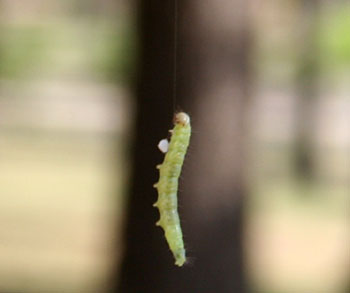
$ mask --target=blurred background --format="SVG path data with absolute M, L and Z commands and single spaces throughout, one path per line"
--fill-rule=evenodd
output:
M 197 0 L 179 1 L 178 98 L 174 101 L 172 95 L 174 3 L 170 1 L 80 0 L 0 0 L 0 293 L 53 292 L 63 293 L 114 292 L 197 292 L 350 293 L 350 3 L 344 0 L 220 1 L 206 3 Z M 194 135 L 181 180 L 180 206 L 188 250 L 194 261 L 182 271 L 173 268 L 173 261 L 160 229 L 154 226 L 158 212 L 151 206 L 157 195 L 151 187 L 158 177 L 155 167 L 163 158 L 156 148 L 158 141 L 166 136 L 171 124 L 173 112 L 180 109 L 190 112 L 192 118 Z

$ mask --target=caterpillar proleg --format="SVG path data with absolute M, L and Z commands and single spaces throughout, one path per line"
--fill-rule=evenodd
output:
M 177 208 L 178 206 L 177 194 L 178 188 L 178 181 L 181 171 L 184 159 L 189 143 L 191 134 L 190 117 L 184 112 L 175 114 L 174 121 L 175 126 L 171 133 L 171 138 L 163 163 L 157 166 L 160 173 L 159 181 L 154 186 L 158 191 L 158 201 L 153 205 L 159 209 L 160 218 L 156 225 L 160 226 L 164 229 L 166 239 L 175 259 L 175 264 L 181 266 L 185 263 L 186 259 L 183 237 Z M 165 143 L 164 142 L 159 144 L 159 146 L 162 151 L 166 149 L 161 146 Z

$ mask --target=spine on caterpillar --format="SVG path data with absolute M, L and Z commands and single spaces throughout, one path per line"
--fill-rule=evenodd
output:
M 174 120 L 175 127 L 171 132 L 172 134 L 168 149 L 163 163 L 157 166 L 160 173 L 159 181 L 154 185 L 158 191 L 158 201 L 154 204 L 159 210 L 160 214 L 160 218 L 156 225 L 160 226 L 164 229 L 166 238 L 169 246 L 174 256 L 176 265 L 181 266 L 185 263 L 186 257 L 182 233 L 178 211 L 178 202 L 177 198 L 178 186 L 178 181 L 181 171 L 183 163 L 189 143 L 191 134 L 190 118 L 186 113 L 180 112 L 175 115 Z

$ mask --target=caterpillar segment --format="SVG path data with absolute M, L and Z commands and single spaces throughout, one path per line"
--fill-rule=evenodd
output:
M 161 227 L 164 230 L 166 239 L 175 259 L 175 264 L 178 266 L 182 266 L 186 261 L 186 256 L 178 211 L 178 201 L 177 197 L 178 187 L 178 182 L 182 167 L 189 143 L 191 134 L 190 117 L 185 112 L 181 112 L 174 115 L 174 129 L 170 131 L 171 137 L 167 151 L 163 162 L 161 165 L 157 165 L 160 174 L 158 182 L 154 186 L 158 192 L 158 201 L 153 205 L 159 209 L 160 218 L 156 225 Z

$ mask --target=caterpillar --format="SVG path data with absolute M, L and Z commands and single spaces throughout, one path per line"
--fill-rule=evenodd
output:
M 181 112 L 174 115 L 174 126 L 173 130 L 170 130 L 171 136 L 170 142 L 163 140 L 158 145 L 159 149 L 166 154 L 163 163 L 157 166 L 160 172 L 159 181 L 154 186 L 158 192 L 158 201 L 153 205 L 159 209 L 160 218 L 156 225 L 162 227 L 165 233 L 166 239 L 175 259 L 175 265 L 182 266 L 186 261 L 186 256 L 178 211 L 177 209 L 178 205 L 177 195 L 178 187 L 178 181 L 190 139 L 191 131 L 190 119 L 189 115 L 183 112 Z

